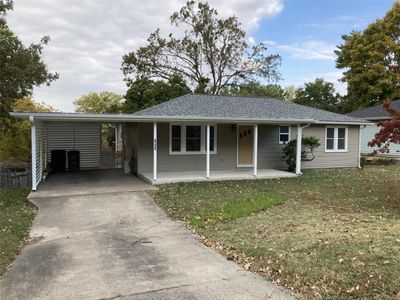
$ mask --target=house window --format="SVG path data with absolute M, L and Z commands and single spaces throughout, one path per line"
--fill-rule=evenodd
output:
M 186 126 L 186 151 L 189 152 L 197 151 L 197 152 L 201 151 L 201 131 L 202 126 L 195 126 L 190 125 Z
M 326 152 L 343 152 L 347 151 L 348 127 L 326 127 L 325 148 Z
M 290 126 L 279 126 L 279 144 L 287 144 L 289 142 L 290 138 Z
M 180 125 L 172 125 L 171 128 L 171 152 L 181 152 L 181 134 L 182 126 Z
M 170 124 L 170 154 L 206 154 L 206 131 L 207 127 L 204 125 L 192 125 Z M 216 125 L 210 125 L 210 153 L 215 155 L 216 151 Z

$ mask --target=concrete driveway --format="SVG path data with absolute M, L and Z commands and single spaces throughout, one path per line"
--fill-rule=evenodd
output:
M 53 196 L 49 193 L 36 192 L 32 201 L 40 208 L 31 231 L 32 243 L 25 247 L 10 269 L 0 281 L 0 299 L 270 299 L 294 299 L 290 294 L 260 277 L 244 270 L 233 262 L 227 260 L 198 241 L 198 236 L 193 234 L 180 223 L 170 220 L 143 190 L 151 187 L 141 183 L 134 192 L 129 185 L 130 191 L 108 192 L 89 194 L 72 189 L 66 190 L 59 186 L 58 193 L 63 196 Z

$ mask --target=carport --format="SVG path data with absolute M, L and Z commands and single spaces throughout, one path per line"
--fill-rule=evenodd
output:
M 114 176 L 124 176 L 124 155 L 123 130 L 128 121 L 132 122 L 127 115 L 72 113 L 46 113 L 16 112 L 11 114 L 16 117 L 28 119 L 31 125 L 31 148 L 32 190 L 36 191 L 40 183 L 47 177 L 48 173 L 46 169 L 51 161 L 51 154 L 52 150 L 64 150 L 66 154 L 70 151 L 79 151 L 80 158 L 80 171 L 60 174 L 52 173 L 54 183 L 62 178 L 65 183 L 88 181 L 92 178 L 95 170 L 101 178 L 105 178 L 107 172 Z M 115 146 L 112 152 L 103 150 L 102 141 L 101 125 L 106 124 L 115 130 Z M 68 155 L 66 158 L 66 164 L 68 167 Z

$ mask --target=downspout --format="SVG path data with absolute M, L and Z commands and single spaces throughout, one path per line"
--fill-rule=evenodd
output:
M 309 123 L 303 126 L 300 126 L 300 124 L 297 125 L 297 138 L 296 157 L 296 175 L 300 175 L 302 174 L 301 169 L 301 159 L 302 141 L 303 129 L 304 129 L 310 126 L 311 124 Z
M 366 127 L 366 125 L 360 125 L 359 132 L 359 147 L 358 151 L 359 149 L 358 162 L 358 168 L 361 169 L 361 129 Z

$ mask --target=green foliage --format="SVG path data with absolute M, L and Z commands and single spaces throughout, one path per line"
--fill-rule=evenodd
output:
M 31 156 L 30 123 L 26 120 L 18 119 L 17 120 L 11 119 L 5 119 L 6 125 L 0 129 L 0 137 L 1 141 L 0 146 L 0 162 L 30 162 Z M 50 112 L 55 110 L 54 108 L 43 103 L 34 102 L 31 98 L 27 97 L 16 100 L 13 106 L 14 111 Z
M 30 226 L 36 214 L 36 209 L 25 201 L 30 191 L 29 190 L 15 189 L 0 189 L 0 247 L 1 250 L 0 255 L 0 278 L 5 272 L 9 264 L 15 259 L 21 248 L 25 239 L 28 235 Z
M 179 75 L 176 74 L 167 81 L 160 80 L 154 81 L 146 77 L 142 77 L 138 78 L 133 82 L 129 84 L 129 88 L 125 96 L 125 101 L 123 109 L 125 113 L 132 113 L 161 103 L 180 96 L 191 92 L 184 79 Z
M 336 64 L 338 68 L 345 69 L 343 74 L 342 81 L 347 83 L 348 87 L 348 94 L 345 100 L 344 112 L 360 109 L 366 107 L 373 106 L 386 100 L 393 100 L 400 97 L 400 44 L 399 40 L 400 36 L 400 2 L 396 1 L 383 19 L 378 19 L 372 23 L 362 32 L 354 31 L 347 35 L 342 36 L 344 42 L 338 48 L 335 52 L 337 56 Z
M 319 147 L 320 145 L 319 139 L 313 136 L 308 137 L 302 137 L 302 145 L 301 160 L 303 161 L 307 160 L 308 161 L 314 159 L 313 154 L 314 149 Z M 297 139 L 293 139 L 288 142 L 283 149 L 283 155 L 282 160 L 286 162 L 289 171 L 294 171 L 296 167 L 296 149 Z M 310 155 L 313 157 L 309 158 L 309 156 Z
M 254 194 L 250 197 L 246 197 L 233 201 L 229 202 L 220 210 L 210 210 L 202 213 L 198 215 L 190 215 L 189 220 L 190 224 L 198 228 L 203 228 L 207 225 L 212 225 L 221 222 L 231 221 L 256 213 L 263 211 L 276 205 L 283 204 L 286 200 L 286 198 L 279 195 Z
M 360 168 L 363 169 L 364 169 L 364 167 L 368 162 L 366 157 L 365 156 L 361 156 L 360 159 Z
M 52 81 L 58 78 L 58 74 L 49 72 L 46 65 L 42 60 L 42 52 L 43 46 L 49 42 L 49 37 L 43 37 L 39 43 L 26 47 L 16 35 L 11 31 L 7 25 L 5 17 L 8 10 L 12 9 L 12 1 L 1 1 L 0 4 L 0 92 L 0 126 L 3 127 L 8 124 L 6 120 L 9 116 L 8 112 L 10 111 L 14 102 L 20 98 L 31 95 L 34 86 L 45 84 L 49 85 Z
M 337 112 L 341 100 L 341 96 L 336 92 L 333 83 L 324 81 L 325 80 L 321 78 L 317 78 L 314 82 L 305 83 L 303 87 L 301 87 L 297 90 L 296 95 L 293 101 L 295 103 L 311 107 L 325 110 L 335 112 Z
M 120 113 L 122 109 L 123 103 L 123 97 L 113 92 L 104 91 L 99 93 L 94 92 L 84 95 L 77 99 L 73 102 L 76 108 L 75 111 L 78 112 L 101 113 Z
M 280 55 L 266 55 L 267 46 L 261 43 L 252 47 L 247 44 L 246 34 L 235 16 L 224 18 L 219 17 L 218 13 L 205 2 L 188 1 L 181 9 L 170 17 L 172 25 L 179 27 L 179 31 L 183 33 L 183 38 L 177 38 L 171 33 L 165 38 L 161 36 L 159 28 L 149 36 L 147 45 L 127 54 L 123 58 L 122 68 L 126 81 L 131 82 L 133 78 L 144 76 L 151 78 L 161 78 L 167 80 L 176 74 L 178 74 L 196 88 L 196 92 L 205 92 L 213 94 L 220 94 L 225 87 L 243 82 L 250 82 L 260 78 L 273 81 L 277 80 L 280 76 L 277 69 L 281 60 Z

